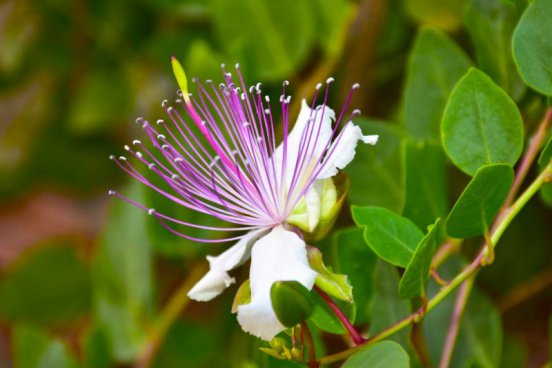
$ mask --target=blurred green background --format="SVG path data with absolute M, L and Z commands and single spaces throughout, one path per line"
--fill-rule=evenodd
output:
M 349 172 L 352 182 L 349 203 L 382 205 L 400 213 L 406 204 L 400 146 L 406 134 L 426 139 L 427 148 L 407 170 L 418 172 L 428 161 L 447 174 L 442 208 L 445 212 L 469 179 L 432 156 L 432 137 L 420 136 L 404 122 L 404 89 L 409 55 L 419 26 L 428 25 L 452 38 L 466 54 L 519 101 L 529 132 L 537 122 L 544 101 L 520 85 L 510 56 L 497 67 L 494 57 L 509 54 L 509 43 L 493 49 L 495 56 L 485 55 L 485 35 L 496 31 L 498 39 L 487 40 L 492 47 L 509 38 L 526 2 L 504 0 L 474 1 L 480 12 L 493 21 L 487 33 L 476 16 L 467 17 L 468 0 L 132 0 L 4 0 L 0 2 L 0 367 L 93 367 L 134 366 L 141 356 L 155 317 L 206 253 L 218 254 L 224 247 L 200 245 L 174 237 L 137 209 L 106 197 L 107 189 L 127 190 L 133 198 L 183 218 L 198 217 L 133 185 L 107 156 L 122 153 L 122 145 L 144 135 L 134 121 L 140 115 L 152 120 L 163 117 L 160 101 L 175 98 L 176 84 L 171 75 L 169 57 L 172 52 L 182 61 L 189 75 L 220 81 L 220 63 L 240 63 L 248 83 L 263 82 L 265 92 L 277 98 L 282 80 L 290 79 L 293 102 L 292 111 L 296 111 L 301 97 L 311 95 L 315 84 L 333 75 L 337 81 L 331 92 L 331 105 L 338 109 L 351 84 L 359 81 L 362 87 L 354 100 L 354 107 L 363 110 L 365 134 L 380 133 L 382 143 L 376 152 L 362 151 Z M 495 265 L 483 271 L 478 283 L 501 316 L 505 361 L 522 362 L 523 366 L 540 366 L 547 358 L 547 320 L 552 305 L 551 212 L 536 200 L 524 212 L 524 216 L 511 225 Z M 171 328 L 153 362 L 156 367 L 239 367 L 288 366 L 258 352 L 259 342 L 241 331 L 229 311 L 234 291 L 229 291 L 209 304 L 189 304 Z M 422 86 L 413 94 L 417 104 L 432 96 L 435 85 Z M 539 287 L 530 300 L 515 301 L 528 282 Z M 340 340 L 328 339 L 325 346 L 330 350 L 344 346 Z M 344 227 L 351 223 L 346 208 L 338 225 Z M 211 224 L 214 220 L 204 216 L 197 221 Z M 240 270 L 243 280 L 248 270 Z

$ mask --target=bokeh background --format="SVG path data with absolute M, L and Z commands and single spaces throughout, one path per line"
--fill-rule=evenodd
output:
M 294 96 L 292 108 L 296 113 L 301 96 L 311 96 L 315 84 L 333 75 L 337 80 L 330 97 L 332 106 L 339 106 L 352 83 L 359 81 L 362 87 L 352 102 L 385 134 L 395 137 L 391 145 L 383 144 L 378 156 L 364 150 L 350 173 L 353 187 L 349 198 L 351 203 L 383 205 L 399 212 L 404 203 L 399 154 L 405 74 L 409 55 L 418 27 L 427 24 L 451 36 L 474 61 L 478 56 L 465 20 L 468 0 L 106 0 L 1 0 L 0 5 L 0 367 L 131 367 L 143 358 L 155 319 L 190 275 L 205 266 L 204 254 L 221 252 L 222 246 L 198 245 L 166 233 L 156 222 L 135 208 L 107 197 L 107 189 L 125 190 L 148 205 L 185 218 L 197 216 L 155 197 L 130 181 L 107 156 L 123 152 L 122 145 L 144 135 L 134 121 L 139 115 L 153 120 L 164 116 L 160 101 L 174 98 L 177 86 L 171 74 L 169 56 L 172 52 L 182 61 L 189 75 L 220 81 L 220 64 L 239 62 L 249 84 L 262 81 L 266 92 L 277 98 L 282 80 L 289 79 Z M 504 362 L 518 362 L 524 366 L 540 366 L 546 359 L 548 348 L 547 332 L 552 296 L 551 212 L 535 199 L 511 227 L 499 251 L 496 264 L 482 272 L 478 284 L 501 315 Z M 230 312 L 233 292 L 227 292 L 211 304 L 189 304 L 178 315 L 153 360 L 154 367 L 245 367 L 288 366 L 258 352 L 259 342 L 241 331 Z M 520 104 L 529 132 L 537 122 L 543 102 L 534 92 L 511 89 Z M 455 198 L 469 178 L 448 167 L 449 198 Z M 489 4 L 508 3 L 514 25 L 526 2 L 490 0 Z M 367 161 L 390 173 L 387 178 L 370 180 L 371 167 L 364 166 Z M 342 340 L 326 339 L 328 350 L 344 346 Z M 345 227 L 351 222 L 346 208 L 337 226 Z M 517 73 L 508 63 L 506 73 Z M 432 93 L 432 85 L 419 93 Z

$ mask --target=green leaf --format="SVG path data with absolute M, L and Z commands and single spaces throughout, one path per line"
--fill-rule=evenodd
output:
M 545 147 L 542 151 L 538 162 L 540 167 L 541 173 L 549 163 L 552 158 L 552 137 L 551 137 Z M 552 183 L 547 183 L 543 185 L 540 191 L 542 197 L 544 201 L 547 205 L 552 206 Z
M 434 222 L 436 218 L 440 217 L 444 218 L 448 212 L 448 206 L 446 175 L 446 166 L 445 157 L 439 145 L 433 143 L 411 140 L 407 140 L 404 145 L 406 168 L 406 201 L 403 216 L 407 217 L 413 221 L 418 227 L 425 228 Z
M 509 165 L 503 164 L 494 164 L 492 165 L 486 165 L 479 168 L 472 179 L 458 199 L 446 220 L 446 231 L 449 236 L 459 238 L 465 238 L 472 237 L 484 234 L 484 231 L 490 227 L 492 221 L 498 212 L 503 203 L 506 198 L 513 181 L 514 174 L 513 170 Z
M 77 364 L 74 358 L 70 354 L 65 344 L 59 340 L 52 338 L 40 330 L 26 325 L 15 325 L 12 337 L 14 362 L 18 368 L 47 368 L 51 367 L 60 368 L 77 368 Z
M 351 181 L 348 197 L 350 203 L 358 205 L 370 205 L 384 207 L 396 212 L 402 211 L 404 203 L 404 171 L 401 150 L 401 143 L 405 134 L 399 129 L 389 123 L 379 122 L 363 119 L 355 119 L 355 123 L 361 128 L 364 134 L 379 134 L 379 141 L 375 146 L 365 145 L 357 145 L 355 159 L 344 169 Z
M 379 257 L 394 265 L 399 266 L 404 268 L 408 265 L 417 245 L 424 235 L 417 226 L 408 219 L 383 208 L 375 207 L 363 207 L 353 206 L 352 209 L 353 218 L 358 227 L 364 227 L 364 240 Z
M 263 0 L 259 1 L 255 0 L 240 1 L 212 0 L 211 5 L 211 12 L 214 28 L 221 45 L 233 60 L 239 60 L 243 67 L 249 71 L 248 76 L 254 80 L 258 79 L 264 82 L 277 81 L 293 74 L 308 57 L 315 41 L 315 26 L 309 2 L 289 0 L 277 1 Z M 247 19 L 248 21 L 236 21 L 236 19 Z
M 407 77 L 404 89 L 404 99 L 403 103 L 404 123 L 407 130 L 413 137 L 421 139 L 432 139 L 437 142 L 439 141 L 441 118 L 449 95 L 457 81 L 463 76 L 470 66 L 471 62 L 461 49 L 444 34 L 435 29 L 426 27 L 421 29 L 416 39 L 408 61 Z
M 523 342 L 518 340 L 516 337 L 509 335 L 505 335 L 504 338 L 502 351 L 502 355 L 500 359 L 500 368 L 511 368 L 526 367 L 528 360 L 528 352 L 526 347 Z
M 315 304 L 313 312 L 310 319 L 319 329 L 334 334 L 345 334 L 347 331 L 331 309 L 318 293 L 314 292 L 312 296 Z M 342 301 L 336 299 L 336 304 L 350 321 L 354 323 L 356 312 L 356 304 Z
M 329 56 L 337 57 L 345 46 L 343 40 L 346 35 L 348 28 L 348 21 L 354 9 L 353 3 L 347 0 L 315 0 L 312 11 L 316 16 L 316 35 L 318 42 Z
M 323 262 L 323 256 L 319 249 L 308 245 L 307 251 L 309 264 L 313 270 L 315 270 L 318 274 L 314 284 L 327 293 L 337 298 L 351 303 L 353 302 L 352 287 L 349 282 L 347 275 L 339 274 L 334 273 L 325 266 Z
M 73 248 L 65 246 L 46 246 L 35 251 L 15 264 L 0 281 L 0 318 L 16 322 L 22 322 L 46 325 L 57 325 L 71 321 L 87 312 L 90 307 L 90 272 L 82 260 L 78 259 Z
M 515 104 L 505 92 L 492 81 L 489 77 L 479 70 L 472 68 L 458 83 L 451 94 L 443 117 L 442 128 L 442 140 L 445 151 L 454 164 L 467 174 L 473 175 L 480 166 L 493 163 L 506 163 L 512 165 L 516 162 L 522 152 L 524 131 L 521 116 Z
M 94 326 L 86 335 L 84 341 L 84 359 L 83 366 L 86 368 L 108 368 L 112 367 L 111 356 L 107 339 L 103 331 Z
M 419 243 L 404 273 L 399 285 L 399 296 L 403 298 L 410 298 L 421 295 L 425 295 L 425 286 L 429 276 L 431 262 L 436 246 L 436 235 L 440 222 L 440 218 L 438 218 L 433 225 L 428 226 L 428 232 Z
M 489 298 L 474 286 L 464 312 L 450 366 L 462 368 L 474 367 L 489 368 L 500 367 L 499 361 L 501 354 L 503 337 L 500 314 Z M 456 290 L 424 317 L 423 330 L 430 356 L 435 366 L 439 362 L 448 330 L 442 326 L 449 326 L 456 298 L 458 292 Z M 449 279 L 458 273 L 465 264 L 456 257 L 453 257 L 438 269 L 442 277 Z M 428 290 L 428 297 L 434 295 L 441 287 L 430 280 Z
M 519 99 L 525 90 L 525 86 L 518 73 L 514 62 L 511 50 L 511 39 L 519 16 L 515 5 L 507 1 L 501 0 L 472 0 L 466 14 L 465 24 L 475 48 L 478 66 L 486 73 L 515 100 Z
M 297 281 L 277 281 L 272 286 L 270 290 L 270 296 L 272 305 L 275 313 L 279 321 L 286 327 L 292 327 L 309 318 L 312 313 L 314 305 L 309 290 Z
M 356 228 L 349 228 L 334 232 L 332 239 L 332 243 L 333 257 L 336 271 L 347 274 L 353 287 L 352 292 L 355 303 L 358 311 L 356 321 L 359 323 L 366 323 L 369 317 L 369 305 L 374 295 L 374 289 L 375 267 L 377 260 L 377 256 L 365 245 L 363 237 L 363 230 Z
M 552 57 L 552 38 L 548 36 L 552 33 L 552 0 L 534 0 L 530 4 L 522 16 L 514 33 L 513 40 L 513 54 L 520 74 L 527 85 L 539 92 L 548 96 L 552 96 Z
M 107 225 L 99 242 L 97 252 L 93 260 L 94 313 L 99 327 L 105 334 L 114 357 L 119 362 L 128 362 L 133 360 L 138 353 L 145 338 L 146 334 L 144 321 L 150 316 L 152 303 L 152 279 L 150 245 L 146 231 L 146 221 L 156 221 L 143 211 L 121 200 L 114 199 L 107 220 Z M 133 182 L 124 195 L 138 202 L 143 202 L 143 196 L 141 183 Z
M 404 349 L 397 343 L 390 341 L 383 341 L 361 350 L 350 357 L 342 367 L 345 368 L 363 368 L 367 367 L 374 368 L 406 368 L 410 367 L 410 360 L 408 355 Z
M 410 302 L 400 298 L 397 292 L 399 285 L 399 275 L 396 268 L 382 261 L 378 261 L 375 268 L 375 292 L 370 309 L 370 313 L 371 317 L 369 335 L 372 336 L 382 331 L 392 324 L 396 323 L 407 316 L 412 312 Z M 393 335 L 389 338 L 408 349 L 410 345 L 410 334 L 411 328 L 410 326 Z

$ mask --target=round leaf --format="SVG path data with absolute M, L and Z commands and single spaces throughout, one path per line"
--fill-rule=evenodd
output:
M 354 220 L 359 227 L 364 227 L 364 240 L 379 257 L 394 265 L 399 266 L 403 268 L 407 266 L 416 248 L 416 246 L 422 238 L 423 234 L 416 225 L 408 219 L 398 215 L 386 209 L 377 207 L 363 207 L 353 206 L 352 211 Z
M 476 69 L 471 70 L 459 81 L 450 96 L 443 118 L 441 130 L 443 146 L 447 154 L 457 167 L 472 176 L 480 166 L 487 164 L 496 163 L 506 163 L 512 165 L 516 162 L 522 152 L 523 144 L 523 125 L 521 116 L 515 104 L 506 93 L 491 80 L 487 75 Z
M 464 238 L 482 235 L 498 212 L 507 195 L 512 183 L 514 174 L 512 169 L 509 165 L 503 164 L 495 164 L 481 167 L 476 173 L 457 201 L 450 213 L 446 221 L 446 231 L 449 236 L 460 238 Z
M 552 96 L 552 38 L 548 36 L 552 33 L 552 0 L 534 0 L 528 7 L 522 17 L 514 33 L 513 40 L 513 48 L 514 58 L 522 78 L 530 87 L 548 96 Z
M 410 365 L 408 355 L 400 345 L 391 341 L 383 341 L 360 351 L 347 360 L 343 366 L 343 368 L 363 368 L 367 367 L 374 368 L 408 368 Z

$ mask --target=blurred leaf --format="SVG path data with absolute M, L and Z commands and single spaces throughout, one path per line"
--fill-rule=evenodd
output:
M 112 126 L 114 122 L 125 120 L 128 114 L 130 93 L 125 82 L 118 73 L 110 71 L 96 71 L 87 74 L 77 94 L 71 107 L 68 119 L 69 128 L 74 132 L 85 135 L 98 133 Z
M 402 209 L 404 202 L 404 170 L 402 161 L 401 144 L 404 135 L 402 131 L 390 124 L 362 119 L 356 119 L 355 123 L 361 128 L 364 134 L 379 134 L 379 141 L 375 146 L 363 145 L 357 146 L 355 158 L 345 170 L 351 181 L 348 198 L 352 204 L 361 205 L 371 205 L 384 207 L 396 212 Z
M 14 360 L 18 368 L 77 368 L 77 364 L 74 358 L 70 354 L 64 343 L 59 340 L 52 338 L 40 330 L 33 327 L 22 325 L 16 325 L 13 330 L 12 334 L 13 352 Z
M 450 0 L 446 1 L 434 0 L 405 0 L 405 6 L 411 17 L 415 18 L 418 22 L 430 24 L 445 30 L 449 30 L 456 29 L 460 24 L 466 2 L 466 0 Z
M 410 368 L 409 357 L 405 350 L 398 344 L 391 341 L 382 341 L 359 351 L 349 358 L 342 367 L 345 368 L 362 368 L 366 367 L 375 368 Z
M 347 331 L 335 314 L 328 305 L 317 292 L 312 292 L 312 296 L 315 303 L 315 307 L 311 316 L 310 321 L 316 325 L 320 330 L 335 334 L 345 334 Z M 350 321 L 354 324 L 356 313 L 356 304 L 342 301 L 336 299 L 336 304 Z
M 456 83 L 472 64 L 463 51 L 451 40 L 444 34 L 432 28 L 425 27 L 419 31 L 410 54 L 408 63 L 407 76 L 403 93 L 404 124 L 410 135 L 420 139 L 432 139 L 438 142 L 440 135 L 440 122 L 449 95 Z
M 505 335 L 504 338 L 502 351 L 502 355 L 500 359 L 500 368 L 511 368 L 526 367 L 528 362 L 528 353 L 527 349 L 522 342 L 515 338 L 509 335 Z
M 330 295 L 344 301 L 353 302 L 352 288 L 347 275 L 335 273 L 324 264 L 323 260 L 323 256 L 319 249 L 314 247 L 308 246 L 307 249 L 308 258 L 310 267 L 318 273 L 315 283 L 317 287 L 318 287 Z
M 430 267 L 436 244 L 436 234 L 440 224 L 440 218 L 438 218 L 434 224 L 428 227 L 428 232 L 418 244 L 414 253 L 401 279 L 399 286 L 399 296 L 403 298 L 410 298 L 421 295 L 425 295 L 425 286 L 429 276 Z
M 323 48 L 327 54 L 333 57 L 338 57 L 344 46 L 343 41 L 348 30 L 348 21 L 353 13 L 355 7 L 351 1 L 347 0 L 314 0 L 313 12 L 316 14 L 316 35 L 318 42 Z
M 364 240 L 379 257 L 394 265 L 399 266 L 404 268 L 408 265 L 417 245 L 423 237 L 423 234 L 416 225 L 406 218 L 396 214 L 386 209 L 377 207 L 363 207 L 353 206 L 352 209 L 353 218 L 358 227 L 364 227 Z
M 509 165 L 503 164 L 493 164 L 491 165 L 484 165 L 477 170 L 474 176 L 457 201 L 446 220 L 446 231 L 449 236 L 457 238 L 465 238 L 483 235 L 485 231 L 490 228 L 492 221 L 497 214 L 507 196 L 513 181 L 514 175 L 513 169 Z
M 112 367 L 110 349 L 109 344 L 103 331 L 95 327 L 93 327 L 85 337 L 84 342 L 84 359 L 83 366 L 86 368 L 108 368 Z
M 542 151 L 538 161 L 540 167 L 541 173 L 552 159 L 552 137 L 551 137 L 545 147 Z M 547 205 L 552 206 L 552 183 L 547 183 L 540 189 L 541 196 Z
M 213 50 L 209 43 L 203 40 L 197 40 L 192 42 L 191 46 L 187 49 L 185 62 L 186 70 L 190 77 L 197 77 L 204 81 L 208 79 L 217 80 L 219 77 L 222 78 L 221 62 L 225 59 L 220 55 L 214 50 Z
M 489 298 L 474 286 L 463 316 L 451 362 L 450 367 L 466 368 L 470 367 L 493 368 L 498 367 L 502 349 L 502 330 L 500 314 Z M 423 318 L 423 330 L 430 356 L 434 364 L 439 363 L 448 329 L 442 327 L 450 324 L 455 300 L 458 292 L 456 290 Z M 458 273 L 464 263 L 453 257 L 444 264 L 439 270 L 442 277 L 449 279 Z M 430 297 L 439 290 L 440 286 L 431 281 L 428 293 Z
M 285 0 L 281 1 L 259 0 L 232 1 L 220 0 L 212 0 L 211 7 L 215 30 L 221 45 L 235 62 L 240 62 L 245 70 L 251 70 L 250 78 L 258 79 L 264 82 L 276 81 L 293 75 L 309 55 L 311 49 L 315 40 L 315 32 L 313 19 L 310 15 L 311 9 L 308 2 L 304 1 Z M 238 19 L 246 19 L 249 21 L 235 21 Z
M 179 368 L 184 367 L 189 368 L 220 367 L 224 366 L 227 358 L 221 352 L 224 346 L 219 337 L 219 330 L 214 329 L 194 321 L 189 321 L 177 320 L 171 328 L 164 342 L 156 356 L 153 366 L 155 368 Z
M 131 362 L 138 352 L 145 337 L 145 320 L 149 316 L 152 305 L 152 279 L 150 245 L 146 231 L 146 221 L 153 221 L 145 212 L 119 199 L 114 199 L 108 216 L 106 225 L 95 256 L 93 262 L 93 279 L 95 316 L 99 327 L 105 334 L 109 342 L 110 349 L 118 362 Z M 124 195 L 138 202 L 143 202 L 142 184 L 136 181 L 131 184 Z
M 48 325 L 66 323 L 82 315 L 90 309 L 90 277 L 88 267 L 76 257 L 74 249 L 67 247 L 48 247 L 39 249 L 14 265 L 14 269 L 1 279 L 0 286 L 0 314 L 2 318 L 17 322 L 24 322 Z
M 444 218 L 448 211 L 448 206 L 446 175 L 446 166 L 445 157 L 439 145 L 425 141 L 406 140 L 404 145 L 406 169 L 406 201 L 403 215 L 409 218 L 421 228 L 425 228 L 434 222 L 435 219 L 439 217 Z
M 399 321 L 407 316 L 412 312 L 410 303 L 406 300 L 400 298 L 397 292 L 399 285 L 399 276 L 396 268 L 379 260 L 375 268 L 375 294 L 370 307 L 370 313 L 371 317 L 369 335 L 372 336 L 382 331 L 391 325 Z M 410 343 L 410 334 L 411 328 L 410 326 L 402 330 L 391 336 L 390 339 L 402 345 L 405 349 L 409 347 Z
M 513 40 L 513 51 L 515 60 L 520 74 L 523 79 L 530 87 L 543 94 L 550 96 L 552 95 L 552 59 L 550 56 L 552 53 L 552 38 L 548 36 L 552 33 L 552 23 L 550 20 L 552 16 L 552 0 L 533 0 L 528 7 L 522 16 L 514 33 Z
M 525 91 L 525 87 L 516 69 L 511 50 L 512 35 L 518 19 L 518 13 L 515 5 L 504 0 L 472 0 L 466 14 L 466 26 L 474 44 L 477 58 L 478 66 L 486 73 L 515 100 L 519 99 Z
M 512 165 L 516 162 L 522 152 L 524 131 L 520 113 L 515 104 L 506 93 L 481 71 L 472 68 L 458 83 L 451 94 L 443 117 L 442 128 L 442 140 L 445 151 L 456 166 L 469 175 L 473 175 L 481 165 L 494 163 L 506 163 Z
M 375 268 L 377 257 L 364 243 L 363 234 L 363 230 L 356 228 L 351 228 L 347 229 L 335 231 L 332 237 L 332 248 L 335 261 L 336 272 L 347 274 L 353 287 L 352 291 L 354 300 L 357 306 L 357 323 L 366 323 L 369 317 L 369 304 L 374 295 Z

